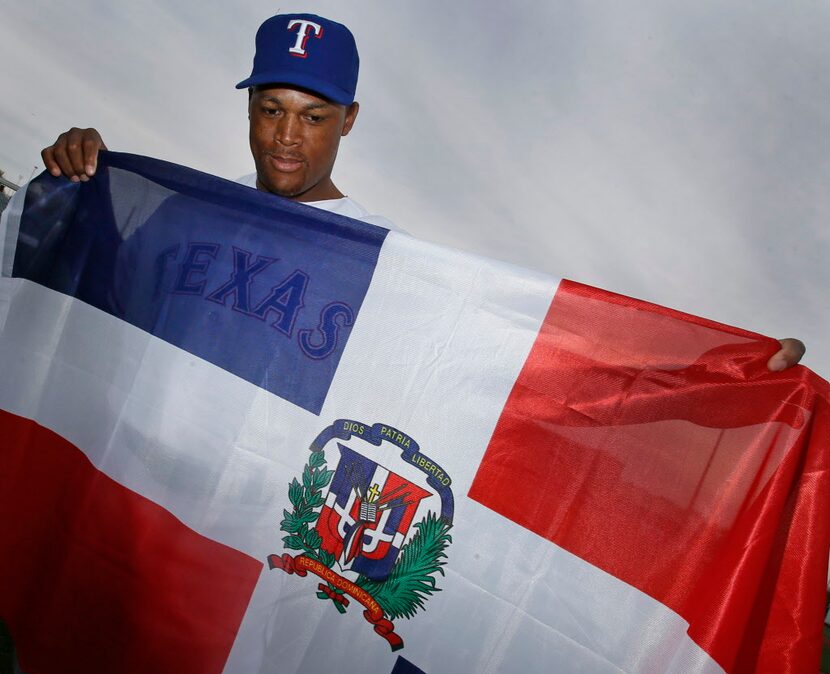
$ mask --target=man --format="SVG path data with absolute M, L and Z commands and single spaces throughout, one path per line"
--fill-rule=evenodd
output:
M 251 76 L 238 84 L 236 88 L 248 88 L 249 97 L 250 145 L 257 172 L 239 180 L 244 184 L 293 200 L 390 229 L 396 229 L 387 218 L 371 214 L 362 206 L 344 195 L 333 183 L 331 176 L 341 138 L 351 132 L 360 108 L 354 98 L 360 61 L 352 33 L 342 24 L 311 14 L 275 15 L 263 23 L 256 34 L 256 50 Z M 75 182 L 86 181 L 95 174 L 98 151 L 107 147 L 96 129 L 73 128 L 59 136 L 55 143 L 41 151 L 45 166 L 54 176 L 65 175 Z M 781 350 L 768 360 L 769 370 L 778 371 L 797 364 L 806 349 L 798 339 L 783 339 Z
M 257 173 L 239 179 L 242 184 L 390 229 L 397 229 L 387 218 L 371 214 L 362 206 L 342 193 L 333 182 L 331 176 L 341 138 L 348 135 L 357 117 L 359 105 L 354 99 L 358 76 L 359 58 L 353 34 L 343 25 L 313 14 L 276 15 L 263 23 L 256 34 L 256 51 L 251 75 L 236 86 L 247 89 L 249 95 L 250 145 Z M 74 128 L 60 135 L 55 143 L 41 151 L 45 166 L 53 175 L 65 175 L 75 182 L 88 180 L 96 171 L 98 150 L 107 148 L 97 130 Z

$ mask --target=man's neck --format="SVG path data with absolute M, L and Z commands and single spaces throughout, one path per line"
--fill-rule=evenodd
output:
M 316 185 L 312 188 L 300 194 L 286 197 L 291 200 L 303 203 L 340 199 L 346 196 L 329 180 L 328 185 Z M 269 191 L 257 177 L 256 184 L 257 189 L 261 191 Z

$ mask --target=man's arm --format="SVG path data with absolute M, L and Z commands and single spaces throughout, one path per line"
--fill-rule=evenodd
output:
M 87 181 L 94 174 L 97 167 L 98 151 L 107 149 L 98 131 L 94 128 L 82 129 L 75 127 L 59 135 L 54 144 L 42 150 L 41 155 L 46 169 L 54 176 L 64 175 L 74 182 Z

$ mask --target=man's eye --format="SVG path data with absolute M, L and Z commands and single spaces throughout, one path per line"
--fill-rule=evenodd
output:
M 278 109 L 274 108 L 269 108 L 265 107 L 264 109 L 263 107 L 263 113 L 267 116 L 272 116 L 277 114 L 278 113 Z
M 311 122 L 314 123 L 318 123 L 326 119 L 322 116 L 316 115 L 306 115 L 306 119 Z

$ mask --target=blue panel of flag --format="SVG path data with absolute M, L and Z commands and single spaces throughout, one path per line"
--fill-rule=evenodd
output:
M 385 229 L 333 214 L 166 162 L 119 153 L 101 153 L 98 180 L 77 184 L 44 173 L 30 183 L 12 273 L 89 303 L 318 415 L 369 285 L 386 233 Z

